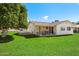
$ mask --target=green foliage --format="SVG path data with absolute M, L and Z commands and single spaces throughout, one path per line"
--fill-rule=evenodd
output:
M 0 6 L 0 28 L 2 29 L 15 28 L 20 28 L 21 27 L 26 28 L 27 26 L 27 10 L 22 4 L 16 3 L 1 3 Z M 22 9 L 22 7 L 23 7 L 23 8 Z M 21 24 L 21 25 L 20 26 L 20 24 Z
M 75 24 L 79 24 L 79 20 L 78 22 Z
M 19 27 L 24 28 L 28 28 L 26 26 L 27 22 L 26 24 L 27 20 L 24 19 L 27 19 L 27 15 L 26 11 L 27 11 L 25 7 L 26 6 L 20 6 L 19 19 Z

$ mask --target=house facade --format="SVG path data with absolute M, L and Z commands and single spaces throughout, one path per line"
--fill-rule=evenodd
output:
M 33 34 L 42 36 L 43 35 L 60 35 L 69 34 L 73 34 L 73 23 L 67 20 L 63 21 L 60 21 L 52 23 L 40 22 L 34 22 L 34 21 L 29 23 L 29 25 L 27 31 Z

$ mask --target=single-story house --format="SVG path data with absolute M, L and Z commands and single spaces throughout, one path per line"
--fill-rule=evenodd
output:
M 34 21 L 30 22 L 28 27 L 27 31 L 33 34 L 41 36 L 44 35 L 60 35 L 69 34 L 73 34 L 73 32 L 74 28 L 73 30 L 74 26 L 73 28 L 74 24 L 73 23 L 67 20 L 63 21 L 60 21 L 51 23 L 43 22 L 38 22 Z

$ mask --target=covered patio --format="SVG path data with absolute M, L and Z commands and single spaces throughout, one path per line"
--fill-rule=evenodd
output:
M 37 35 L 53 35 L 55 33 L 54 30 L 54 26 L 36 26 L 36 30 L 35 30 Z
M 74 27 L 73 25 L 74 31 L 74 32 L 79 33 L 79 25 L 75 25 Z

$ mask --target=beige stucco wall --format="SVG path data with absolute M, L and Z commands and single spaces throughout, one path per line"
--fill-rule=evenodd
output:
M 56 34 L 56 26 L 54 26 L 53 31 L 54 34 Z
M 70 32 L 69 30 L 68 32 L 67 27 L 72 27 L 72 25 L 70 22 L 64 22 L 62 23 L 57 25 L 56 28 L 56 35 L 60 35 L 67 34 L 73 34 L 73 28 L 71 28 Z M 61 31 L 61 27 L 64 27 L 65 29 L 65 31 Z
M 32 34 L 37 34 L 38 31 L 39 33 L 39 26 L 37 26 L 32 23 L 30 23 L 28 27 L 27 32 L 34 33 Z M 43 31 L 45 29 L 42 27 L 41 26 L 40 31 Z
M 32 23 L 30 23 L 28 27 L 27 32 L 34 33 L 35 33 L 35 25 Z

